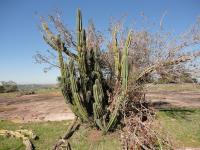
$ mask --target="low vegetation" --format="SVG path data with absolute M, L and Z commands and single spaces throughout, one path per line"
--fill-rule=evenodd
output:
M 170 139 L 174 146 L 175 147 L 188 147 L 199 148 L 200 146 L 200 109 L 191 109 L 183 108 L 185 109 L 178 108 L 176 109 L 169 109 L 160 111 L 158 115 L 158 119 L 160 120 L 161 124 L 166 132 L 168 133 Z

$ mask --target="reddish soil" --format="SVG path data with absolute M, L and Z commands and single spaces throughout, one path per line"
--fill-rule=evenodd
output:
M 73 113 L 70 110 L 64 100 L 63 96 L 50 94 L 49 95 L 45 94 L 38 95 L 36 94 L 37 95 L 32 95 L 17 97 L 12 99 L 10 98 L 0 98 L 0 120 L 2 119 L 6 119 L 11 120 L 17 122 L 41 121 L 56 121 L 73 119 L 74 117 Z M 176 107 L 190 107 L 195 108 L 199 107 L 200 109 L 200 93 L 196 92 L 172 92 L 161 91 L 157 92 L 151 92 L 147 93 L 147 99 L 149 99 L 153 102 L 153 106 L 157 108 Z

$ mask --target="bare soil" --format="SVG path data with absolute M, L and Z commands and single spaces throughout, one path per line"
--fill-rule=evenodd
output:
M 200 92 L 190 91 L 184 91 L 180 92 L 174 91 L 158 91 L 154 92 L 148 92 L 146 96 L 148 100 L 151 100 L 154 107 L 157 108 L 170 108 L 179 107 L 196 108 L 200 108 Z
M 11 120 L 15 122 L 20 122 L 41 121 L 51 121 L 70 120 L 74 118 L 73 114 L 65 102 L 63 97 L 61 95 L 47 94 L 34 94 L 36 95 L 31 95 L 23 96 L 12 98 L 1 98 L 0 96 L 0 120 Z M 200 93 L 198 92 L 191 92 L 163 91 L 160 91 L 156 92 L 148 92 L 146 96 L 147 98 L 148 99 L 152 101 L 154 107 L 159 108 L 183 107 L 200 108 Z
M 51 95 L 44 94 L 40 94 L 42 95 L 27 95 L 14 98 L 0 98 L 0 119 L 7 120 L 11 120 L 15 122 L 20 122 L 41 121 L 55 121 L 66 120 L 70 120 L 74 118 L 74 116 L 70 109 L 69 109 L 62 96 L 55 95 L 49 94 Z

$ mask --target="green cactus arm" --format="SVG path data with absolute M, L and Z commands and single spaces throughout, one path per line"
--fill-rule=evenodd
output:
M 116 125 L 117 121 L 118 114 L 118 110 L 115 110 L 111 115 L 110 119 L 106 127 L 105 132 L 106 133 L 109 131 Z
M 70 87 L 70 80 L 69 67 L 66 62 L 65 65 L 65 74 L 64 79 L 62 76 L 61 79 L 61 90 L 64 97 L 66 101 L 65 101 L 68 105 L 68 103 L 73 104 L 72 99 L 73 99 L 72 97 L 72 93 Z
M 82 91 L 83 95 L 83 99 L 85 100 L 86 99 L 87 87 L 87 77 L 86 62 L 86 37 L 85 37 L 86 35 L 85 30 L 82 30 L 81 35 L 81 48 L 82 50 L 78 52 L 78 58 L 79 56 L 78 63 L 78 67 L 80 78 L 80 83 L 82 88 L 81 88 L 83 92 Z
M 77 107 L 73 101 L 72 102 L 73 98 L 70 96 L 69 95 L 68 91 L 67 93 L 65 89 L 62 89 L 62 93 L 65 99 L 66 104 L 67 104 L 75 115 L 76 116 L 80 117 L 81 119 L 81 116 L 79 112 Z
M 64 45 L 63 42 L 61 42 L 61 39 L 60 39 L 56 36 L 54 36 L 52 32 L 50 30 L 47 24 L 48 23 L 43 22 L 42 25 L 43 29 L 45 33 L 45 36 L 43 36 L 44 40 L 54 49 L 56 50 L 60 50 L 60 43 L 61 43 Z M 60 41 L 58 41 L 59 39 Z
M 106 127 L 105 133 L 106 133 L 112 129 L 116 124 L 117 122 L 117 118 L 119 114 L 118 114 L 120 103 L 121 102 L 117 102 L 117 103 L 113 112 L 111 113 L 109 121 Z
M 95 85 L 97 84 L 93 85 L 93 93 L 95 101 L 95 103 L 100 104 L 100 98 L 98 94 L 97 85 Z
M 85 106 L 84 108 L 83 105 L 81 103 L 81 99 L 78 93 L 73 93 L 73 97 L 77 108 L 78 108 L 78 110 L 79 114 L 83 117 L 80 118 L 84 119 L 82 120 L 88 122 L 89 121 L 89 117 L 86 108 L 85 110 Z
M 78 9 L 77 12 L 77 32 L 76 30 L 77 34 L 77 48 L 78 52 L 81 52 L 81 42 L 82 38 L 81 40 L 82 25 L 82 15 L 80 9 Z
M 85 76 L 86 76 L 86 33 L 84 29 L 80 32 L 81 36 L 81 43 L 80 43 L 82 51 L 79 51 L 78 53 L 79 55 L 78 54 L 79 58 L 79 65 L 81 73 L 82 74 Z
M 94 68 L 93 73 L 95 76 L 96 74 L 97 80 L 98 78 L 101 83 L 102 74 L 99 62 L 99 49 L 97 46 L 94 50 L 94 56 L 93 54 L 94 62 Z
M 97 80 L 96 78 L 95 83 L 93 86 L 93 94 L 96 106 L 97 106 L 99 114 L 100 114 L 100 117 L 104 116 L 103 115 L 103 101 L 104 95 L 103 91 L 102 86 L 98 79 Z
M 73 53 L 64 46 L 63 47 L 63 52 L 68 56 L 76 60 L 78 59 L 78 56 L 77 55 Z M 50 40 L 49 39 L 47 36 L 43 36 L 43 38 L 46 42 L 47 44 L 51 46 L 54 50 L 58 51 L 58 49 L 56 45 Z
M 102 86 L 98 79 L 97 80 L 96 78 L 95 83 L 93 86 L 93 94 L 95 102 L 93 104 L 94 120 L 95 121 L 97 126 L 104 132 L 106 128 L 105 127 L 104 125 L 106 125 L 102 122 L 104 122 L 103 117 L 104 113 L 103 106 L 103 99 L 104 95 L 103 93 Z
M 47 44 L 51 46 L 53 49 L 57 51 L 61 49 L 60 48 L 57 44 L 57 43 L 61 43 L 62 45 L 62 47 L 61 48 L 64 53 L 68 56 L 75 59 L 76 60 L 78 59 L 77 55 L 73 53 L 64 46 L 64 42 L 59 38 L 59 39 L 55 36 L 53 34 L 50 30 L 47 24 L 46 23 L 42 23 L 43 30 L 45 31 L 46 35 L 43 35 L 43 39 L 45 40 Z
M 59 49 L 58 53 L 58 57 L 60 66 L 61 75 L 62 79 L 66 77 L 66 69 L 63 58 L 62 53 Z
M 102 103 L 104 96 L 104 95 L 101 83 L 100 83 L 99 79 L 96 79 L 95 82 L 96 88 L 97 86 L 97 92 L 99 93 L 97 93 L 100 101 L 98 102 L 101 103 Z
M 85 99 L 86 97 L 87 88 L 86 90 L 87 81 L 87 76 L 86 72 L 85 63 L 84 64 L 85 60 L 85 57 L 83 53 L 81 52 L 79 59 L 78 67 L 79 69 L 80 79 L 80 83 L 82 88 L 81 88 L 83 91 L 83 95 Z
M 73 93 L 78 92 L 77 84 L 74 75 L 75 77 L 75 70 L 74 65 L 74 61 L 71 59 L 69 63 L 69 69 L 70 77 L 70 81 L 71 89 Z
M 97 107 L 96 103 L 93 103 L 93 108 L 94 116 L 94 120 L 97 126 L 104 132 L 106 128 L 103 126 L 102 120 L 100 116 L 102 115 L 98 113 L 100 113 L 98 108 Z
M 119 115 L 119 111 L 121 104 L 124 100 L 126 97 L 125 92 L 122 91 L 121 96 L 120 94 L 117 98 L 115 107 L 113 112 L 111 113 L 109 121 L 106 128 L 105 132 L 107 132 L 113 128 L 117 123 L 118 119 L 117 118 Z
M 117 32 L 115 29 L 113 32 L 113 38 L 112 47 L 114 55 L 114 60 L 115 74 L 115 75 L 118 79 L 120 75 L 120 67 L 121 69 L 120 62 L 120 56 L 118 47 L 117 36 Z
M 75 72 L 74 63 L 72 59 L 69 63 L 70 80 L 71 89 L 72 91 L 73 99 L 75 104 L 78 109 L 79 113 L 82 117 L 82 118 L 84 121 L 88 121 L 89 119 L 88 114 L 86 108 L 82 105 L 80 95 L 78 94 L 78 90 L 77 83 L 75 77 Z
M 57 48 L 54 44 L 47 36 L 43 35 L 43 38 L 47 44 L 51 46 L 54 50 L 57 50 Z
M 85 29 L 83 29 L 81 35 L 81 41 L 82 43 L 83 51 L 86 51 L 86 33 Z
M 77 55 L 73 53 L 64 46 L 63 48 L 63 52 L 68 56 L 76 60 L 78 59 L 78 56 Z M 46 43 L 52 47 L 53 49 L 57 51 L 58 49 L 54 43 L 50 40 L 49 39 L 47 36 L 43 36 L 43 38 L 46 42 Z
M 50 39 L 53 38 L 53 34 L 50 30 L 46 22 L 43 22 L 42 25 L 42 27 L 48 37 L 50 37 Z
M 121 73 L 122 83 L 122 87 L 123 91 L 126 91 L 127 90 L 128 82 L 128 68 L 129 70 L 128 65 L 128 50 L 131 40 L 131 32 L 129 32 L 125 45 L 123 51 L 121 66 Z
M 87 88 L 86 89 L 87 83 L 87 79 L 86 62 L 86 33 L 82 26 L 82 17 L 80 9 L 78 9 L 77 12 L 77 44 L 78 60 L 78 67 L 80 78 L 80 82 L 83 96 L 83 100 L 87 99 L 86 98 Z
M 63 52 L 68 56 L 74 59 L 74 60 L 78 60 L 78 56 L 77 55 L 73 53 L 64 46 Z

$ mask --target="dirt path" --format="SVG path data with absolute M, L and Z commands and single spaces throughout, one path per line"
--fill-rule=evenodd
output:
M 73 119 L 74 117 L 73 113 L 68 108 L 67 104 L 64 101 L 63 97 L 58 95 L 52 95 L 42 94 L 40 95 L 33 95 L 17 97 L 13 99 L 5 98 L 0 98 L 0 120 L 3 119 L 8 119 L 17 122 L 42 121 L 56 121 Z M 153 102 L 153 106 L 157 108 L 176 107 L 196 107 L 200 108 L 200 93 L 196 92 L 172 92 L 161 91 L 157 92 L 148 92 L 147 95 L 147 99 L 149 99 Z

